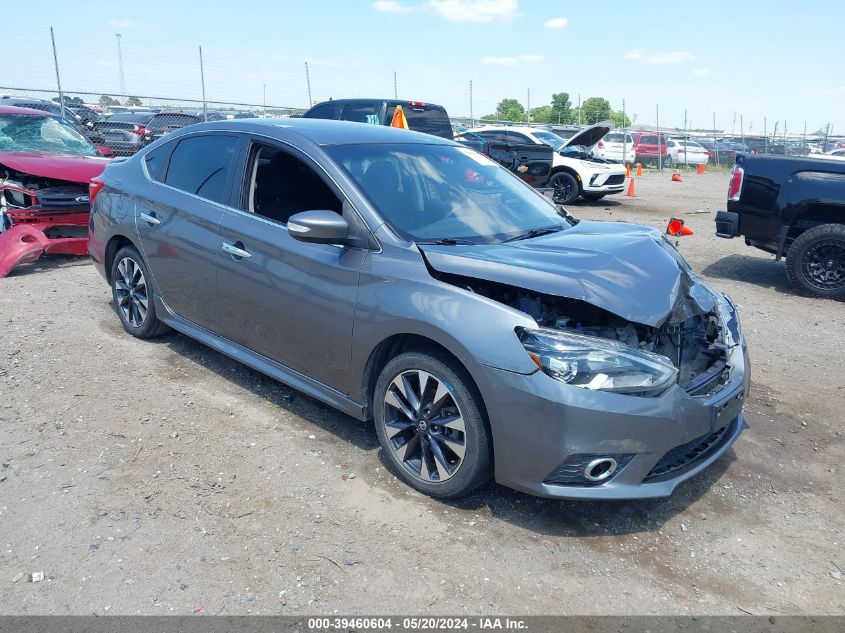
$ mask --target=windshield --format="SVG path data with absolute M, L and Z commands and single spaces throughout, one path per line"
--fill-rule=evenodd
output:
M 534 137 L 543 143 L 552 147 L 554 151 L 558 151 L 565 145 L 565 140 L 553 132 L 538 130 L 533 132 Z
M 391 227 L 406 239 L 417 241 L 462 240 L 477 243 L 499 243 L 535 229 L 568 228 L 571 224 L 552 202 L 532 189 L 512 174 L 485 156 L 468 148 L 430 144 L 381 144 L 377 145 L 344 145 L 327 147 L 326 151 L 345 169 Z
M 73 126 L 58 117 L 11 114 L 0 114 L 0 151 L 30 152 L 35 151 L 87 156 L 98 156 L 97 150 Z

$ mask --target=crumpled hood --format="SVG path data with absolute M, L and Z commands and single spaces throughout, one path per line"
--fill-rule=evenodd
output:
M 14 170 L 37 176 L 80 183 L 87 183 L 93 178 L 101 174 L 109 162 L 108 158 L 45 153 L 47 152 L 0 152 L 0 164 Z
M 585 301 L 633 322 L 656 327 L 667 321 L 678 322 L 699 314 L 711 312 L 715 308 L 716 294 L 697 279 L 683 259 L 656 229 L 638 225 L 606 222 L 582 221 L 572 228 L 536 238 L 495 245 L 419 245 L 430 265 L 437 271 L 501 283 L 541 293 Z

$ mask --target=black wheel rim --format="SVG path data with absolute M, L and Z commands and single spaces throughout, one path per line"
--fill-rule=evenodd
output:
M 447 382 L 421 370 L 407 370 L 399 374 L 391 381 L 384 398 L 383 420 L 389 448 L 403 468 L 416 479 L 428 483 L 441 483 L 453 477 L 464 461 L 466 446 L 465 424 L 459 407 Z
M 552 184 L 554 191 L 553 198 L 556 203 L 564 203 L 569 200 L 573 192 L 573 185 L 571 179 L 569 178 L 558 176 L 553 179 Z
M 810 246 L 805 253 L 802 262 L 802 270 L 807 281 L 815 288 L 826 291 L 837 290 L 845 288 L 845 242 L 839 240 L 832 239 L 820 241 Z
M 132 259 L 127 257 L 120 260 L 117 267 L 114 282 L 115 293 L 117 306 L 124 320 L 133 327 L 137 328 L 142 326 L 146 319 L 148 307 L 148 298 L 144 274 L 139 265 Z

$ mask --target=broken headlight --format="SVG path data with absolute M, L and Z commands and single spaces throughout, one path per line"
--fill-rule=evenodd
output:
M 654 395 L 663 391 L 676 381 L 678 371 L 666 356 L 638 350 L 616 341 L 580 334 L 574 332 L 544 328 L 534 329 L 517 328 L 517 335 L 531 358 L 541 371 L 553 378 L 570 385 L 587 389 L 631 394 Z
M 733 347 L 741 342 L 741 325 L 737 309 L 731 298 L 726 294 L 721 294 L 718 298 L 716 304 L 720 323 L 725 331 L 723 331 L 724 343 L 729 347 Z

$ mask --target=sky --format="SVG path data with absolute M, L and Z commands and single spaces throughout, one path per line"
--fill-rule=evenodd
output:
M 5 12 L 0 87 L 56 88 L 49 27 L 54 26 L 62 84 L 67 91 L 121 92 L 116 36 L 120 35 L 126 93 L 159 98 L 203 98 L 198 46 L 202 46 L 206 96 L 211 100 L 298 107 L 310 105 L 305 65 L 308 61 L 311 101 L 348 97 L 393 97 L 395 72 L 398 97 L 443 104 L 453 116 L 479 116 L 493 112 L 500 98 L 515 98 L 534 107 L 550 103 L 552 93 L 568 92 L 574 104 L 591 96 L 607 97 L 614 109 L 624 108 L 635 123 L 655 124 L 659 107 L 660 126 L 683 127 L 685 114 L 690 128 L 716 128 L 757 133 L 786 125 L 789 132 L 814 131 L 830 123 L 834 132 L 845 133 L 845 74 L 840 67 L 845 54 L 845 2 L 810 0 L 787 7 L 767 0 L 721 1 L 606 0 L 602 3 L 540 0 L 276 0 L 180 2 L 157 0 L 126 2 L 32 0 Z

